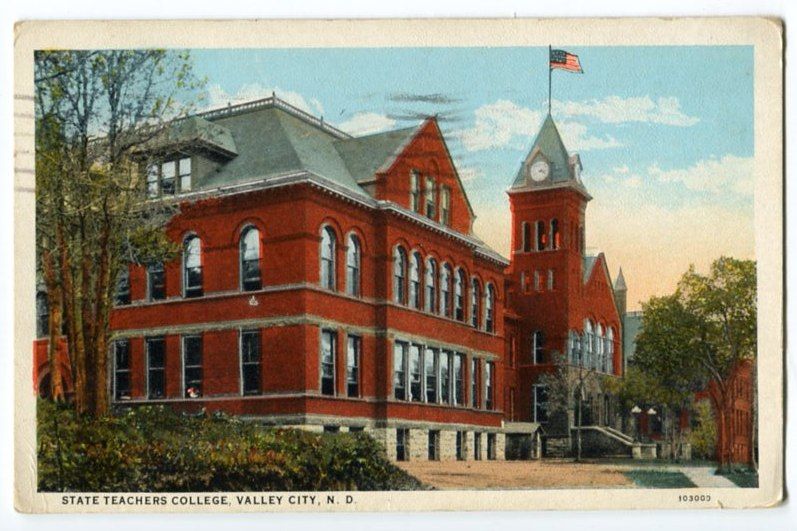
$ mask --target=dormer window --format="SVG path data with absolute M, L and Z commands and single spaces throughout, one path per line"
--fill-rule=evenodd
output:
M 413 212 L 417 212 L 419 208 L 420 204 L 420 173 L 416 170 L 412 170 L 410 174 L 410 208 Z
M 153 198 L 160 196 L 174 195 L 179 192 L 186 192 L 191 190 L 192 184 L 191 158 L 185 156 L 184 158 L 174 159 L 160 163 L 152 164 L 147 167 L 147 193 L 148 197 Z

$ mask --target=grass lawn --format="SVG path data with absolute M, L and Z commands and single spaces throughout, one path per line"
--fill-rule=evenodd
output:
M 638 486 L 648 488 L 680 488 L 697 487 L 685 474 L 676 471 L 654 470 L 631 470 L 624 473 L 630 479 Z
M 746 488 L 758 488 L 758 475 L 756 472 L 749 470 L 744 471 L 737 471 L 726 473 L 721 475 L 727 478 L 739 487 Z

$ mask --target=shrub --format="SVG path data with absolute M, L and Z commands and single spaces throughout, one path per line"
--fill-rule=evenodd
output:
M 695 424 L 689 436 L 689 441 L 691 445 L 693 458 L 708 459 L 714 459 L 716 456 L 716 450 L 717 430 L 712 407 L 708 399 L 698 401 L 695 407 Z
M 69 406 L 60 406 L 40 400 L 37 418 L 39 491 L 109 492 L 323 490 L 406 490 L 423 488 L 422 484 L 387 460 L 383 447 L 364 433 L 315 434 L 300 430 L 269 428 L 224 415 L 184 416 L 162 406 L 145 406 L 122 411 L 115 415 L 95 419 L 78 416 Z

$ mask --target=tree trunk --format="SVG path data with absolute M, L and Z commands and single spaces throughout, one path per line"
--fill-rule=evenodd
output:
M 63 386 L 63 378 L 58 357 L 62 323 L 62 291 L 55 278 L 55 274 L 52 253 L 51 249 L 46 249 L 42 254 L 42 271 L 47 288 L 48 310 L 48 348 L 47 352 L 50 377 L 50 398 L 57 403 L 65 400 L 65 394 Z
M 97 284 L 95 292 L 96 299 L 95 303 L 96 313 L 94 331 L 95 335 L 94 342 L 94 353 L 95 357 L 93 365 L 94 371 L 94 414 L 98 416 L 107 414 L 109 408 L 108 391 L 108 326 L 111 292 L 111 260 L 112 254 L 108 246 L 110 234 L 110 228 L 107 218 L 100 241 L 99 272 L 97 276 Z

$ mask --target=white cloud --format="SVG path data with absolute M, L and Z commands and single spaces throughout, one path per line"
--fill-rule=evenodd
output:
M 234 94 L 230 94 L 217 83 L 208 87 L 208 109 L 223 107 L 229 104 L 234 105 L 268 97 L 275 93 L 277 97 L 304 111 L 314 115 L 323 115 L 324 109 L 319 99 L 313 98 L 308 101 L 304 96 L 297 92 L 282 89 L 278 87 L 267 87 L 257 83 L 252 83 L 241 85 Z
M 660 97 L 655 101 L 648 96 L 623 98 L 619 96 L 609 96 L 601 100 L 575 101 L 564 101 L 554 100 L 552 106 L 556 115 L 571 116 L 585 116 L 594 118 L 604 123 L 612 123 L 643 122 L 684 127 L 692 126 L 700 120 L 696 117 L 686 115 L 681 109 L 679 100 L 675 97 Z
M 340 129 L 356 136 L 380 132 L 393 128 L 396 124 L 395 120 L 384 115 L 370 112 L 354 114 L 351 118 L 339 125 Z
M 480 107 L 475 112 L 475 123 L 473 127 L 462 130 L 454 134 L 460 139 L 468 152 L 507 147 L 521 149 L 529 148 L 531 140 L 535 137 L 541 126 L 544 116 L 542 112 L 518 105 L 508 100 L 500 100 Z M 576 121 L 567 121 L 557 124 L 567 149 L 574 151 L 582 151 L 617 147 L 621 145 L 613 136 L 600 137 L 589 134 L 587 126 Z
M 661 182 L 680 182 L 689 190 L 720 194 L 729 192 L 745 196 L 752 196 L 754 189 L 753 157 L 740 157 L 728 154 L 720 158 L 712 158 L 700 160 L 688 168 L 665 170 L 654 164 L 648 170 L 651 176 Z
M 510 145 L 517 137 L 533 137 L 537 132 L 542 122 L 543 116 L 541 112 L 520 106 L 508 100 L 500 100 L 480 107 L 475 112 L 476 121 L 472 128 L 462 130 L 453 135 L 460 138 L 466 150 L 475 151 L 505 147 Z
M 577 122 L 562 122 L 557 125 L 563 141 L 569 151 L 583 151 L 612 148 L 621 146 L 622 144 L 609 134 L 603 138 L 591 135 L 587 133 L 587 126 Z

